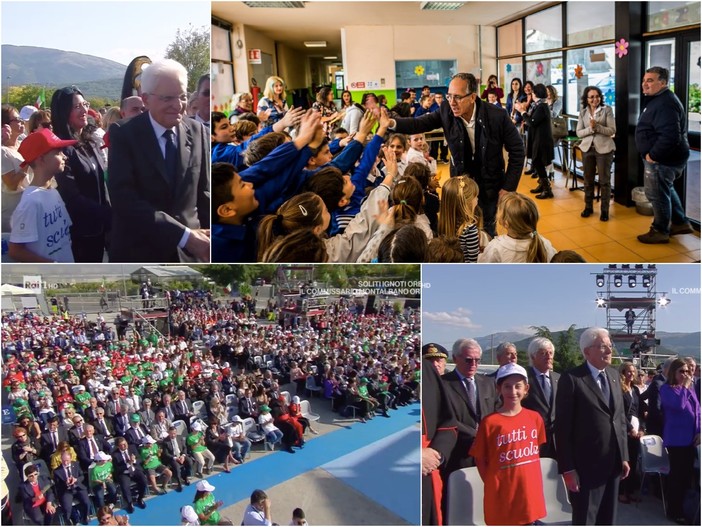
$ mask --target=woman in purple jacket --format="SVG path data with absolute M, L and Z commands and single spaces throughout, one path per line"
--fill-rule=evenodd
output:
M 663 442 L 668 451 L 670 466 L 667 495 L 668 501 L 667 513 L 669 518 L 679 524 L 686 524 L 683 512 L 683 501 L 687 490 L 691 488 L 694 471 L 694 464 L 697 447 L 700 443 L 700 405 L 693 387 L 692 374 L 687 364 L 682 359 L 675 359 L 670 366 L 666 383 L 660 387 L 660 398 L 664 419 Z

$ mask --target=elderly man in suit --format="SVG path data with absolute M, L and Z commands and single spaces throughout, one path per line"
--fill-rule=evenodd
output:
M 147 506 L 142 498 L 146 495 L 147 479 L 140 461 L 139 453 L 136 447 L 127 443 L 126 439 L 122 437 L 118 437 L 116 441 L 116 447 L 112 453 L 115 480 L 119 483 L 126 505 L 126 509 L 130 514 L 134 512 L 134 504 L 143 509 Z M 136 497 L 132 494 L 132 483 L 136 484 Z
M 510 342 L 501 342 L 496 349 L 496 357 L 498 364 L 498 369 L 487 375 L 496 380 L 497 372 L 500 367 L 510 363 L 517 363 L 518 357 L 516 346 Z
M 585 330 L 580 337 L 580 348 L 587 362 L 561 375 L 556 396 L 556 414 L 555 429 L 558 465 L 567 486 L 573 510 L 572 524 L 577 525 L 614 525 L 616 519 L 617 499 L 620 480 L 629 476 L 627 441 L 627 422 L 619 374 L 612 366 L 612 345 L 608 331 L 602 328 L 593 327 Z
M 522 402 L 522 406 L 537 412 L 542 416 L 545 426 L 547 441 L 540 448 L 540 456 L 556 459 L 554 432 L 555 412 L 556 405 L 555 401 L 560 374 L 553 371 L 553 361 L 555 349 L 553 343 L 545 337 L 537 337 L 530 342 L 527 352 L 531 366 L 527 368 L 528 380 L 530 388 L 526 398 Z
M 101 435 L 107 439 L 113 437 L 114 434 L 113 431 L 112 423 L 108 421 L 105 417 L 105 409 L 99 407 L 97 410 L 97 417 L 93 423 L 96 433 Z
M 182 492 L 182 484 L 189 485 L 189 477 L 192 473 L 192 460 L 187 454 L 187 447 L 183 438 L 178 436 L 175 426 L 170 426 L 166 438 L 161 442 L 162 448 L 161 462 L 168 467 L 169 467 L 176 481 L 177 485 L 176 491 Z
M 105 441 L 103 437 L 95 433 L 95 429 L 93 425 L 86 425 L 85 430 L 85 436 L 79 441 L 77 451 L 78 458 L 82 469 L 87 472 L 90 465 L 94 460 L 97 453 L 101 451 L 106 453 L 110 449 L 109 444 Z
M 495 382 L 490 378 L 482 374 L 477 373 L 482 354 L 482 349 L 478 342 L 472 339 L 458 339 L 452 347 L 452 356 L 455 363 L 455 369 L 442 376 L 448 399 L 457 422 L 457 440 L 454 448 L 443 472 L 446 478 L 454 470 L 474 466 L 474 460 L 468 454 L 476 435 L 479 422 L 495 410 L 496 400 L 496 393 Z
M 81 519 L 80 523 L 88 525 L 87 516 L 89 505 L 89 500 L 87 488 L 83 482 L 83 473 L 79 463 L 71 461 L 71 455 L 68 451 L 64 451 L 61 456 L 62 463 L 53 473 L 57 497 L 61 505 L 67 520 L 72 517 L 72 513 L 74 500 L 80 505 L 79 510 Z
M 154 62 L 142 73 L 142 98 L 148 111 L 125 122 L 116 123 L 109 129 L 110 141 L 108 166 L 109 174 L 108 186 L 113 209 L 113 228 L 109 259 L 114 262 L 180 262 L 209 261 L 210 250 L 209 133 L 203 125 L 185 115 L 187 99 L 187 72 L 179 62 L 168 59 Z

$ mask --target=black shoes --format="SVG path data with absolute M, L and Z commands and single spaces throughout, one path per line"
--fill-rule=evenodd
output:
M 554 196 L 550 188 L 545 188 L 541 193 L 536 196 L 536 199 L 544 199 L 553 198 Z
M 134 513 L 135 511 L 134 505 L 132 503 L 128 503 L 126 507 L 127 512 L 130 514 Z
M 530 193 L 534 194 L 538 194 L 542 193 L 545 189 L 545 187 L 541 184 L 540 184 L 535 188 L 530 190 Z
M 601 211 L 600 217 L 600 221 L 606 222 L 609 220 L 609 216 L 608 211 Z
M 533 175 L 535 172 L 533 168 L 530 168 L 524 172 L 524 175 Z
M 592 215 L 593 213 L 593 209 L 591 208 L 586 207 L 581 213 L 581 217 L 586 218 Z
M 142 497 L 136 502 L 136 506 L 142 509 L 146 509 L 146 505 Z

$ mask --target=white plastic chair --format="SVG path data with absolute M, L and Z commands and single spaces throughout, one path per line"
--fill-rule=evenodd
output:
M 282 396 L 285 398 L 286 405 L 289 405 L 291 401 L 291 396 L 289 392 L 287 391 L 281 391 L 280 394 Z
M 543 490 L 546 503 L 547 516 L 539 521 L 548 525 L 571 525 L 572 521 L 572 508 L 568 499 L 568 494 L 566 485 L 562 477 L 558 472 L 558 465 L 556 460 L 549 458 L 540 458 L 543 486 Z
M 187 429 L 186 424 L 183 420 L 177 420 L 172 422 L 172 425 L 176 428 L 177 434 L 178 436 L 182 436 L 186 433 Z
M 244 433 L 249 440 L 254 444 L 260 443 L 265 440 L 265 435 L 260 433 L 256 422 L 252 417 L 248 417 L 243 420 Z
M 203 420 L 207 418 L 207 416 L 205 408 L 205 402 L 203 401 L 196 401 L 192 404 L 193 408 L 193 412 L 198 416 L 203 419 Z
M 310 376 L 307 377 L 305 387 L 306 391 L 310 391 L 310 396 L 313 396 L 314 393 L 321 393 L 322 389 L 321 387 L 317 386 L 314 377 L 310 375 Z
M 484 485 L 476 467 L 471 467 L 454 471 L 449 477 L 448 484 L 447 521 L 448 525 L 485 525 L 483 504 L 484 494 L 483 490 Z
M 238 405 L 238 399 L 236 395 L 237 394 L 229 394 L 225 396 L 225 406 L 230 407 Z
M 663 483 L 663 475 L 668 475 L 670 469 L 667 451 L 663 445 L 662 438 L 656 435 L 645 435 L 640 438 L 640 469 L 642 474 L 640 492 L 643 487 L 645 476 L 649 474 L 658 474 L 664 511 L 667 516 L 665 492 L 665 487 Z
M 309 400 L 303 400 L 300 404 L 301 415 L 311 421 L 317 421 L 320 419 L 320 415 L 316 414 L 311 411 L 311 406 Z

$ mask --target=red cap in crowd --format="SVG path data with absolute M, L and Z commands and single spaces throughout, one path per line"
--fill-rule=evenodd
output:
M 20 144 L 18 151 L 24 160 L 20 165 L 23 168 L 34 161 L 41 156 L 52 150 L 75 145 L 78 140 L 62 140 L 58 137 L 49 129 L 44 129 L 32 133 L 23 140 Z

